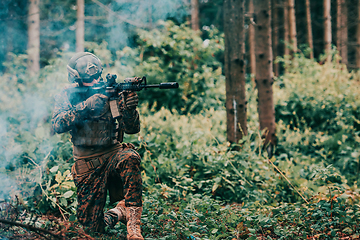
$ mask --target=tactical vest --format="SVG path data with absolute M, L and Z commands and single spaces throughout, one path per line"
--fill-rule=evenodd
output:
M 79 125 L 70 132 L 72 137 L 71 139 L 72 143 L 76 146 L 89 147 L 98 147 L 112 145 L 123 141 L 123 131 L 119 128 L 119 124 L 112 119 L 92 119 L 84 120 L 81 125 Z
M 83 120 L 78 124 L 77 124 L 75 128 L 70 131 L 71 136 L 71 140 L 74 146 L 89 147 L 102 147 L 116 144 L 123 141 L 124 132 L 123 131 L 123 126 L 119 126 L 119 123 L 113 118 L 109 108 L 105 113 L 100 116 L 95 117 Z M 79 102 L 72 102 L 73 106 Z

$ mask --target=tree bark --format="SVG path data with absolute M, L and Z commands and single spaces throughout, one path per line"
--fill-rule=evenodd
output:
M 254 12 L 254 9 L 253 0 L 249 0 L 248 12 L 250 16 L 250 22 L 248 31 L 249 39 L 249 50 L 250 68 L 251 78 L 253 82 L 255 82 L 256 68 L 255 48 L 255 35 L 254 20 L 253 16 Z
M 324 51 L 327 56 L 326 61 L 332 60 L 331 59 L 330 53 L 331 49 L 331 40 L 332 36 L 331 29 L 331 14 L 330 16 L 331 1 L 329 0 L 324 0 L 324 50 L 326 51 Z
M 148 17 L 149 21 L 148 19 L 149 24 L 148 22 L 149 26 L 149 29 L 153 29 L 154 25 L 153 27 L 153 5 L 151 1 L 149 1 L 148 8 Z
M 77 13 L 76 32 L 76 52 L 83 52 L 84 50 L 84 24 L 84 0 L 77 0 Z
M 256 44 L 256 83 L 258 91 L 258 109 L 260 126 L 260 130 L 265 130 L 264 136 L 264 145 L 268 151 L 269 155 L 271 156 L 273 147 L 277 143 L 276 137 L 275 114 L 273 98 L 273 89 L 272 91 L 273 79 L 272 54 L 271 29 L 271 4 L 270 0 L 254 0 L 256 23 L 255 34 Z
M 360 68 L 360 3 L 358 0 L 357 12 L 358 10 L 357 24 L 356 41 L 356 67 L 359 68 Z
M 39 1 L 41 0 L 29 0 L 28 21 L 28 47 L 27 45 L 28 53 L 28 67 L 30 75 L 33 75 L 37 73 L 40 69 L 40 22 Z
M 306 10 L 307 28 L 307 42 L 309 47 L 311 51 L 310 54 L 310 58 L 313 59 L 314 57 L 314 50 L 313 41 L 312 28 L 311 13 L 310 4 L 310 0 L 306 0 Z
M 9 56 L 10 55 L 6 54 L 14 51 L 13 38 L 7 37 L 8 38 L 3 38 L 0 42 L 1 44 L 5 43 L 6 45 L 6 50 L 3 54 L 7 56 L 3 59 L 6 61 L 10 60 Z M 7 18 L 9 19 L 6 19 L 6 28 L 4 29 L 7 31 L 2 33 L 8 36 L 11 34 L 10 28 L 14 23 L 11 18 Z M 15 12 L 13 7 L 8 7 L 8 16 L 12 17 L 15 16 Z
M 278 38 L 279 32 L 278 33 L 279 28 L 278 12 L 278 7 L 277 0 L 272 0 L 272 8 L 273 12 L 272 17 L 273 15 L 272 22 L 272 27 L 273 31 L 272 36 L 273 56 L 274 61 L 278 55 L 278 50 L 279 36 Z M 275 76 L 279 76 L 280 72 L 279 71 L 279 65 L 278 63 L 274 63 L 274 74 Z
M 290 43 L 292 53 L 298 52 L 297 51 L 297 39 L 296 26 L 295 9 L 295 5 L 294 0 L 290 0 L 288 1 L 288 5 L 289 13 L 288 11 L 289 17 L 289 25 Z
M 289 43 L 289 16 L 288 5 L 288 1 L 286 0 L 284 0 L 283 13 L 284 23 L 283 28 L 284 34 L 283 38 L 284 44 L 284 55 L 289 55 L 290 53 L 288 45 Z
M 193 30 L 198 31 L 200 29 L 199 24 L 199 0 L 191 0 L 191 26 Z
M 238 143 L 244 135 L 247 135 L 247 116 L 246 118 L 247 105 L 245 91 L 245 51 L 244 16 L 244 4 L 245 0 L 224 0 L 224 22 L 225 44 L 225 65 L 226 87 L 226 100 L 227 122 L 227 138 L 230 143 Z
M 347 65 L 348 63 L 348 54 L 347 45 L 348 39 L 347 18 L 347 5 L 345 0 L 337 0 L 337 47 L 339 54 L 341 57 L 341 62 Z

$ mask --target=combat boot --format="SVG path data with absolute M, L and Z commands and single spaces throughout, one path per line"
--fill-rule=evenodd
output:
M 126 207 L 127 228 L 127 240 L 144 240 L 144 239 L 141 234 L 141 230 L 140 225 L 141 221 L 142 207 Z
M 116 207 L 111 209 L 104 214 L 104 218 L 105 224 L 111 228 L 113 228 L 119 221 L 125 224 L 126 224 L 126 215 L 125 204 L 125 200 L 121 200 L 116 206 Z

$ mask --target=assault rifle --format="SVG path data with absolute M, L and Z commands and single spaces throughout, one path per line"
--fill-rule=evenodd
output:
M 136 77 L 134 78 L 126 78 L 123 83 L 116 83 L 116 78 L 118 77 L 114 74 L 110 74 L 108 73 L 106 77 L 107 81 L 106 84 L 106 88 L 105 92 L 111 95 L 111 96 L 107 95 L 110 97 L 113 96 L 117 96 L 119 92 L 126 91 L 140 91 L 144 89 L 150 88 L 169 89 L 178 88 L 179 86 L 177 82 L 168 82 L 157 84 L 152 85 L 148 85 L 146 81 L 146 77 L 144 76 L 141 78 Z
M 116 83 L 117 76 L 114 74 L 107 74 L 106 78 L 106 82 L 102 81 L 97 84 L 93 86 L 82 86 L 67 88 L 69 99 L 72 105 L 75 105 L 84 100 L 95 94 L 103 94 L 109 97 L 110 110 L 112 115 L 116 120 L 120 115 L 116 101 L 119 96 L 119 93 L 125 91 L 140 91 L 143 89 L 151 88 L 168 89 L 178 88 L 179 86 L 177 82 L 169 82 L 152 85 L 148 85 L 146 81 L 146 77 L 138 78 L 139 77 L 131 78 L 126 78 L 123 83 Z
M 69 92 L 70 102 L 75 105 L 77 103 L 85 100 L 89 97 L 97 93 L 106 95 L 110 100 L 118 97 L 119 93 L 123 91 L 140 91 L 148 88 L 171 89 L 178 88 L 179 84 L 176 82 L 168 82 L 157 84 L 149 85 L 146 81 L 146 77 L 138 78 L 139 77 L 131 78 L 126 78 L 123 83 L 117 83 L 116 81 L 117 75 L 108 73 L 106 76 L 106 82 L 102 81 L 95 85 L 90 87 L 86 86 L 73 87 L 68 89 Z

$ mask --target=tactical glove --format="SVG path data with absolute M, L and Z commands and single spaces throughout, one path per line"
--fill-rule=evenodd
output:
M 108 97 L 102 94 L 94 94 L 94 95 L 88 98 L 88 99 L 81 103 L 76 106 L 76 108 L 81 114 L 84 117 L 88 115 L 90 117 L 98 117 L 103 115 L 109 108 Z
M 122 92 L 119 94 L 118 107 L 119 105 L 119 110 L 122 111 L 125 109 L 134 110 L 138 105 L 138 95 L 134 92 Z
M 125 104 L 126 108 L 131 109 L 135 109 L 138 105 L 138 95 L 134 92 L 130 92 L 125 94 Z

